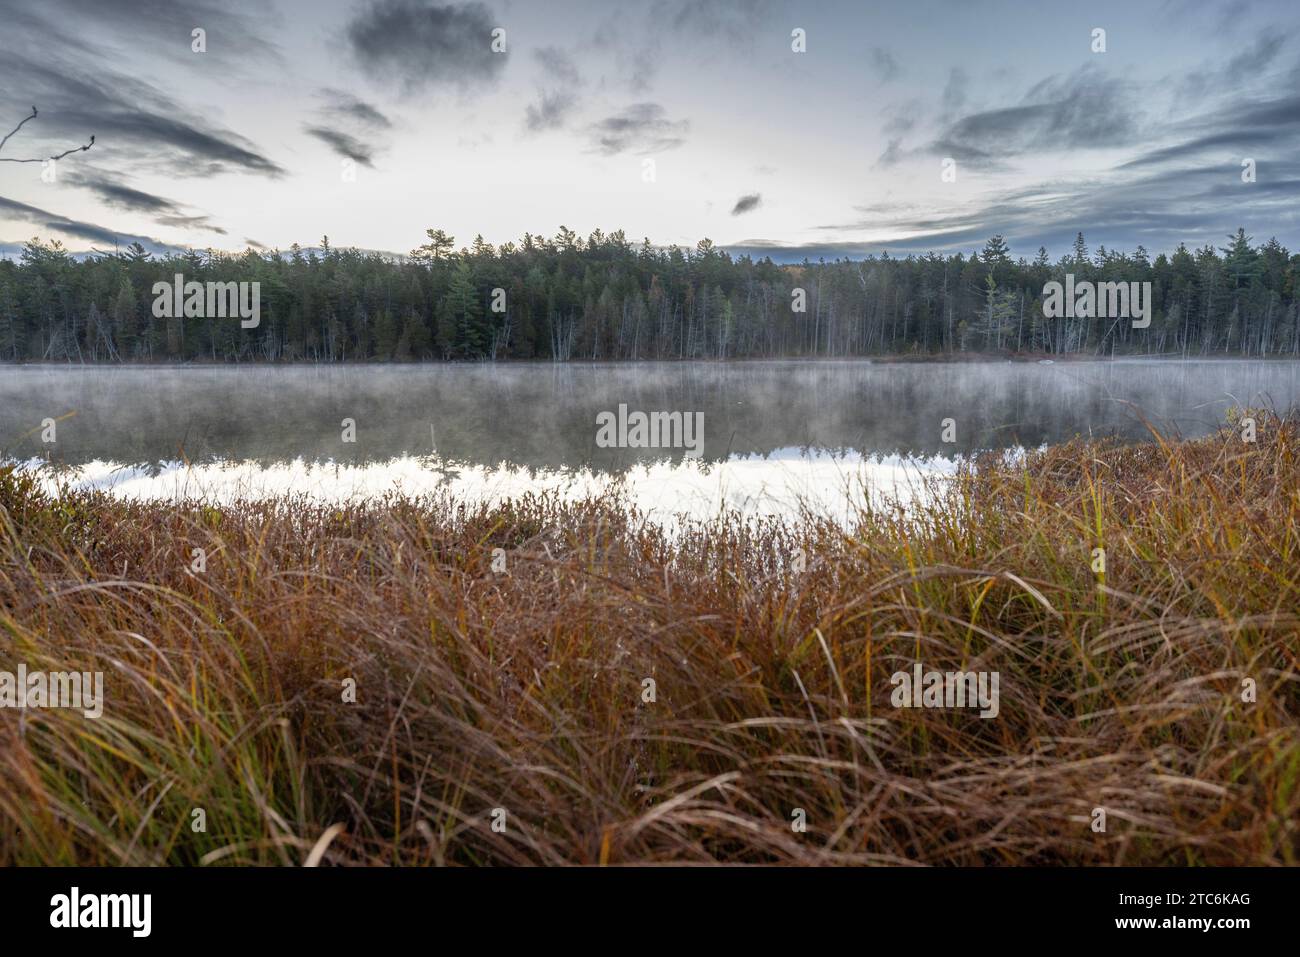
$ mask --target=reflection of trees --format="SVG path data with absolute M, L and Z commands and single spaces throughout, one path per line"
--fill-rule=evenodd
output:
M 1266 393 L 1281 407 L 1300 396 L 1297 365 L 1289 363 L 999 364 L 959 365 L 775 362 L 701 365 L 350 367 L 321 370 L 122 369 L 79 371 L 15 369 L 0 382 L 0 448 L 17 457 L 45 455 L 37 434 L 13 441 L 41 419 L 76 409 L 77 415 L 61 425 L 51 456 L 71 463 L 97 459 L 135 463 L 232 458 L 272 463 L 295 458 L 355 463 L 434 452 L 430 424 L 436 425 L 437 453 L 443 460 L 553 468 L 585 465 L 613 471 L 662 457 L 681 459 L 682 450 L 600 449 L 595 446 L 595 415 L 625 402 L 631 410 L 703 411 L 705 428 L 704 460 L 805 448 L 881 453 L 938 454 L 1056 441 L 1078 434 L 1114 432 L 1135 440 L 1148 434 L 1135 410 L 1142 410 L 1159 427 L 1196 435 L 1220 421 L 1228 392 L 1245 402 Z M 941 422 L 946 417 L 957 419 L 957 445 L 940 442 Z M 347 416 L 357 421 L 357 443 L 340 442 L 340 421 Z

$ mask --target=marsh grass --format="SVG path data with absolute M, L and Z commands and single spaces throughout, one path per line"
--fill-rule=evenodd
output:
M 1300 424 L 1259 412 L 1259 441 L 1247 445 L 1233 427 L 1202 440 L 1131 445 L 1075 441 L 1010 462 L 994 456 L 973 463 L 917 507 L 865 507 L 851 530 L 812 515 L 786 522 L 723 518 L 667 536 L 612 496 L 576 504 L 529 496 L 495 508 L 393 498 L 336 506 L 286 498 L 221 505 L 133 503 L 76 491 L 51 498 L 28 472 L 0 472 L 0 668 L 105 671 L 104 717 L 59 710 L 0 710 L 0 864 L 521 864 L 695 862 L 807 864 L 1296 864 L 1300 813 L 1300 690 Z M 987 721 L 968 711 L 891 708 L 889 675 L 922 660 L 927 668 L 999 671 L 1001 714 Z M 507 574 L 492 572 L 492 549 L 505 550 Z M 190 572 L 193 548 L 206 550 L 206 571 Z M 1106 833 L 1090 829 L 1096 807 L 1107 810 Z M 491 829 L 491 809 L 506 809 L 504 833 Z M 794 808 L 806 811 L 807 833 L 791 829 Z M 1105 573 L 1093 572 L 1093 548 L 1105 548 Z M 1257 701 L 1242 701 L 1244 678 L 1256 682 Z M 206 813 L 206 831 L 192 830 L 194 808 Z M 356 703 L 343 702 L 345 680 L 355 680 Z

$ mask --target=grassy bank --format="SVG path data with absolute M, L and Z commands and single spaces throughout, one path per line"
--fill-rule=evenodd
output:
M 851 534 L 820 520 L 752 525 L 722 520 L 671 542 L 611 499 L 567 506 L 537 499 L 471 512 L 447 503 L 386 501 L 339 508 L 285 500 L 215 507 L 130 504 L 88 493 L 49 499 L 23 474 L 0 472 L 0 669 L 104 671 L 107 703 L 98 721 L 71 710 L 0 710 L 0 864 L 464 864 L 698 862 L 1006 864 L 1294 864 L 1300 856 L 1300 718 L 1300 423 L 1260 415 L 1253 445 L 1232 428 L 1200 441 L 1129 446 L 1077 442 L 1032 455 L 1021 465 L 982 461 L 922 511 L 866 511 Z M 891 707 L 891 674 L 924 667 L 999 672 L 1000 713 Z

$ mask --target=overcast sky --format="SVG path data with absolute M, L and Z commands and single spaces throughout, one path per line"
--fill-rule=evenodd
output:
M 1006 234 L 1016 255 L 1032 256 L 1043 243 L 1056 258 L 1081 229 L 1091 245 L 1157 251 L 1224 240 L 1239 224 L 1259 241 L 1274 236 L 1300 249 L 1300 2 L 970 2 L 786 3 L 762 0 L 429 3 L 424 0 L 210 0 L 0 0 L 0 136 L 39 109 L 0 151 L 0 159 L 41 158 L 95 140 L 93 148 L 59 160 L 53 182 L 43 182 L 41 163 L 0 163 L 0 251 L 37 235 L 83 251 L 139 240 L 152 248 L 314 245 L 326 233 L 334 244 L 406 253 L 439 226 L 467 245 L 477 233 L 497 244 L 532 233 L 623 229 L 634 241 L 691 245 L 704 236 L 732 250 L 771 252 L 775 259 L 976 248 L 992 233 Z M 193 29 L 205 29 L 207 52 L 192 52 Z M 1243 184 L 1241 163 L 1253 158 L 1257 181 Z M 806 32 L 806 53 L 791 51 L 794 29 Z M 1106 52 L 1093 52 L 1093 28 L 1105 29 Z M 491 50 L 495 28 L 505 29 L 505 53 Z M 955 183 L 941 177 L 945 157 L 955 159 Z

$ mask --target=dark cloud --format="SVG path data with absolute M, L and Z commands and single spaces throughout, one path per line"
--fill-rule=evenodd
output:
M 320 97 L 326 101 L 320 112 L 325 115 L 371 130 L 382 131 L 391 129 L 393 125 L 391 120 L 375 106 L 348 93 L 328 87 L 320 91 Z
M 160 225 L 165 225 L 185 229 L 198 229 L 221 235 L 227 235 L 227 229 L 212 224 L 208 216 L 201 214 L 193 215 L 180 215 L 160 217 L 157 221 Z
M 525 125 L 528 130 L 534 132 L 557 129 L 563 126 L 567 117 L 575 107 L 577 100 L 573 93 L 566 91 L 544 91 L 538 95 L 537 101 L 527 106 L 525 112 Z
M 659 103 L 635 103 L 619 113 L 592 124 L 588 129 L 594 149 L 609 155 L 627 152 L 644 154 L 671 149 L 684 144 L 684 135 L 689 129 L 688 121 L 671 121 L 666 118 L 664 109 Z
M 540 48 L 534 52 L 534 57 L 540 68 L 546 81 L 551 84 L 571 87 L 579 85 L 581 78 L 576 66 L 569 54 L 557 47 L 550 46 Z
M 227 230 L 212 223 L 211 218 L 205 214 L 186 211 L 183 205 L 170 200 L 127 185 L 116 179 L 95 170 L 75 172 L 64 177 L 70 184 L 94 194 L 106 205 L 120 210 L 142 213 L 151 217 L 160 225 L 188 229 L 199 229 L 224 236 Z
M 994 166 L 1006 159 L 1028 153 L 1095 148 L 1132 144 L 1138 133 L 1137 117 L 1122 80 L 1108 76 L 1089 64 L 1066 77 L 1050 77 L 1033 86 L 1019 105 L 980 112 L 963 117 L 946 129 L 929 147 L 929 152 L 979 166 Z
M 1152 150 L 1125 164 L 1126 167 L 1146 167 L 1186 161 L 1210 149 L 1235 154 L 1238 159 L 1281 146 L 1293 150 L 1300 142 L 1300 93 L 1260 101 L 1231 101 L 1218 110 L 1211 111 L 1177 125 L 1171 132 L 1184 138 L 1168 146 Z
M 898 163 L 902 159 L 901 138 L 893 138 L 889 140 L 886 148 L 877 159 L 875 166 L 880 167 L 889 167 Z
M 1230 83 L 1238 83 L 1267 68 L 1277 57 L 1288 37 L 1287 32 L 1274 29 L 1260 33 L 1253 45 L 1237 54 L 1230 59 L 1224 70 L 1224 78 Z
M 121 209 L 151 213 L 167 213 L 177 208 L 172 202 L 163 198 L 140 190 L 104 180 L 90 177 L 78 177 L 72 180 L 73 184 L 95 193 L 108 205 Z
M 267 37 L 267 23 L 278 19 L 268 5 L 254 0 L 215 0 L 211 2 L 196 0 L 43 0 L 41 6 L 56 22 L 77 24 L 77 33 L 99 38 L 109 33 L 117 44 L 151 57 L 164 56 L 182 60 L 195 67 L 217 66 L 227 70 L 247 62 L 263 63 L 269 59 L 280 60 L 280 50 Z M 192 49 L 192 31 L 201 27 L 206 33 L 206 52 L 198 55 Z
M 439 87 L 454 87 L 464 93 L 475 92 L 497 82 L 509 54 L 492 52 L 492 30 L 498 26 L 488 7 L 481 3 L 436 5 L 420 0 L 374 0 L 351 19 L 344 33 L 351 53 L 363 71 L 395 84 L 408 94 Z
M 275 51 L 256 37 L 252 20 L 223 7 L 184 3 L 53 0 L 50 4 L 6 8 L 0 38 L 0 88 L 20 96 L 23 114 L 35 103 L 40 115 L 21 130 L 22 155 L 40 155 L 97 137 L 90 156 L 121 169 L 183 177 L 241 172 L 278 178 L 285 171 L 244 137 L 187 109 L 134 68 L 120 67 L 107 57 L 121 58 L 134 44 L 151 57 L 167 53 L 160 45 L 170 37 L 186 57 L 200 58 L 190 51 L 190 30 L 197 25 L 267 62 Z M 121 176 L 79 162 L 60 167 L 60 180 L 91 195 L 110 208 L 145 216 L 160 226 L 226 235 L 207 213 L 136 187 Z M 4 210 L 63 236 L 99 244 L 139 243 L 158 252 L 182 248 L 160 241 L 6 199 Z M 232 75 L 229 56 L 224 76 Z M 201 62 L 216 65 L 222 57 Z
M 1154 250 L 1173 250 L 1181 241 L 1192 247 L 1210 243 L 1219 244 L 1240 225 L 1258 235 L 1296 235 L 1300 219 L 1300 101 L 1298 68 L 1277 85 L 1289 92 L 1265 97 L 1247 89 L 1217 100 L 1211 108 L 1171 124 L 1146 123 L 1132 132 L 1130 146 L 1144 141 L 1151 145 L 1135 158 L 1088 178 L 1048 181 L 1001 191 L 963 208 L 939 212 L 883 205 L 856 208 L 864 218 L 818 228 L 830 233 L 868 231 L 896 236 L 890 242 L 869 244 L 874 250 L 951 251 L 979 243 L 996 232 L 1005 235 L 1012 246 L 1032 253 L 1039 245 L 1064 253 L 1076 232 L 1083 232 L 1091 244 L 1130 249 L 1139 242 Z M 1027 138 L 1023 121 L 979 113 L 987 135 L 997 130 L 1021 143 Z M 1110 130 L 1065 122 L 1068 135 L 1085 143 L 1106 138 Z M 1241 160 L 1248 156 L 1258 159 L 1257 182 L 1242 183 Z M 1035 87 L 1034 94 L 1060 89 L 1061 81 Z M 826 245 L 841 248 L 853 245 L 831 241 Z
M 741 196 L 735 203 L 731 211 L 731 215 L 736 216 L 746 213 L 758 208 L 761 204 L 761 194 L 757 193 L 752 193 Z
M 35 223 L 40 227 L 66 236 L 106 245 L 126 246 L 135 241 L 154 252 L 172 252 L 183 251 L 181 247 L 171 245 L 150 237 L 129 234 L 87 222 L 72 220 L 54 213 L 0 196 L 0 211 L 5 211 L 22 220 Z
M 567 52 L 555 47 L 544 47 L 533 52 L 541 73 L 540 88 L 535 102 L 527 106 L 525 113 L 525 126 L 531 133 L 560 128 L 577 105 L 578 99 L 576 91 L 582 81 L 577 69 Z
M 347 133 L 336 129 L 314 125 L 304 125 L 304 132 L 324 143 L 339 155 L 352 160 L 361 165 L 373 168 L 373 150 L 369 145 Z
M 1292 235 L 1300 226 L 1300 208 L 1294 200 L 1300 189 L 1300 159 L 1275 160 L 1254 184 L 1241 183 L 1239 166 L 1230 162 L 1195 168 L 1168 169 L 1134 177 L 1124 168 L 1090 181 L 1043 182 L 1003 192 L 954 212 L 909 214 L 905 208 L 875 211 L 856 221 L 818 227 L 825 232 L 885 232 L 896 238 L 870 244 L 871 248 L 905 251 L 950 251 L 983 241 L 995 233 L 1003 234 L 1014 247 L 1032 251 L 1041 245 L 1061 253 L 1067 250 L 1076 232 L 1083 232 L 1091 243 L 1126 249 L 1140 242 L 1152 249 L 1172 250 L 1181 241 L 1193 247 L 1207 242 L 1218 243 L 1238 226 L 1262 235 Z
M 97 150 L 112 150 L 117 159 L 182 175 L 211 175 L 230 170 L 277 177 L 285 171 L 245 138 L 190 113 L 173 99 L 139 77 L 120 73 L 91 58 L 73 57 L 55 42 L 23 43 L 8 34 L 0 34 L 0 89 L 23 89 L 23 104 L 36 103 L 40 108 L 39 120 L 23 130 L 37 141 L 83 141 L 89 134 L 97 135 Z
M 613 57 L 612 68 L 602 79 L 641 95 L 653 86 L 662 62 L 689 44 L 706 46 L 712 58 L 724 53 L 742 56 L 751 55 L 758 38 L 768 36 L 779 6 L 773 0 L 655 0 L 648 4 L 635 5 L 609 4 L 607 17 L 596 25 L 586 49 Z
M 328 146 L 335 153 L 372 169 L 374 157 L 381 148 L 381 141 L 393 126 L 392 121 L 375 106 L 349 93 L 326 87 L 318 95 L 323 101 L 323 106 L 316 111 L 319 121 L 303 123 L 304 132 Z

